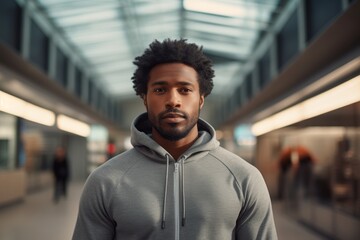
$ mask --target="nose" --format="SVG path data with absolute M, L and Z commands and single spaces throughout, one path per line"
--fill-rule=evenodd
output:
M 165 105 L 166 105 L 166 108 L 179 108 L 181 105 L 181 100 L 178 92 L 174 90 L 168 92 Z

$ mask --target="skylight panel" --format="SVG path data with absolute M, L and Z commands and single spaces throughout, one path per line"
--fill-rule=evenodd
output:
M 99 57 L 92 59 L 92 65 L 94 65 L 96 67 L 103 65 L 106 65 L 113 62 L 118 61 L 128 61 L 130 60 L 128 59 L 133 57 L 128 54 L 125 54 L 121 55 L 107 55 Z
M 127 49 L 127 45 L 126 47 L 127 42 L 126 41 L 122 39 L 122 40 L 110 38 L 111 39 L 105 40 L 107 41 L 102 41 L 86 44 L 82 44 L 81 48 L 85 51 L 87 51 L 90 49 L 96 49 L 103 48 L 104 46 L 108 46 L 116 48 L 115 49 L 119 47 L 120 48 Z
M 76 32 L 67 32 L 73 39 L 77 39 L 86 38 L 89 36 L 97 35 L 102 34 L 110 34 L 107 36 L 111 37 L 113 35 L 118 34 L 123 35 L 125 34 L 125 30 L 116 26 L 114 27 L 107 27 L 95 29 L 92 29 L 84 28 L 82 31 L 80 30 Z
M 186 12 L 185 15 L 185 20 L 188 21 L 202 22 L 206 22 L 210 24 L 227 26 L 236 27 L 242 27 L 254 30 L 258 30 L 266 28 L 268 24 L 267 22 L 262 21 L 254 19 L 243 18 L 237 17 L 238 18 L 232 17 L 227 17 L 215 15 L 209 15 L 201 13 L 193 12 Z
M 233 17 L 244 17 L 255 18 L 258 14 L 257 10 L 245 8 L 241 6 L 224 2 L 207 0 L 184 0 L 183 5 L 184 3 L 184 9 L 187 10 L 191 11 L 207 13 L 212 14 Z
M 250 48 L 251 43 L 239 45 L 240 46 L 234 46 L 232 45 L 215 42 L 210 42 L 206 40 L 204 40 L 198 37 L 189 37 L 189 42 L 194 42 L 204 47 L 205 51 L 213 52 L 220 55 L 221 56 L 226 56 L 226 55 L 234 57 L 241 59 L 246 58 L 252 50 L 251 46 Z
M 118 11 L 112 10 L 108 10 L 106 11 L 95 12 L 84 14 L 82 14 L 74 16 L 62 18 L 59 18 L 58 21 L 62 26 L 70 25 L 89 22 L 93 22 L 117 18 L 119 17 L 119 15 Z
M 77 36 L 69 36 L 73 41 L 79 43 L 77 44 L 96 42 L 109 40 L 111 38 L 117 39 L 121 39 L 125 37 L 125 35 L 124 34 L 119 32 L 120 31 L 115 31 L 113 32 L 106 32 L 99 34 L 91 34 L 91 32 L 88 33 L 90 34 L 85 34 Z
M 72 3 L 65 4 L 60 6 L 52 7 L 47 8 L 47 11 L 50 15 L 51 16 L 55 18 L 61 18 L 75 16 L 82 14 L 88 14 L 109 10 L 114 10 L 119 8 L 120 4 L 117 2 L 107 2 L 109 3 L 99 1 L 97 4 L 91 4 L 87 5 L 81 4 L 84 6 L 78 6 L 77 1 L 73 1 Z
M 80 24 L 76 24 L 69 26 L 67 26 L 64 28 L 68 33 L 73 34 L 78 33 L 76 32 L 81 32 L 85 30 L 90 31 L 102 29 L 114 28 L 118 27 L 116 28 L 122 29 L 124 25 L 124 23 L 118 19 L 111 19 L 107 20 L 93 22 L 89 22 Z
M 152 24 L 142 24 L 140 28 L 139 28 L 142 33 L 146 35 L 159 33 L 164 32 L 168 33 L 169 32 L 178 31 L 176 30 L 180 29 L 179 22 L 175 20 L 176 21 L 168 22 L 162 22 L 157 24 L 155 29 Z
M 135 5 L 136 13 L 139 15 L 143 15 L 157 13 L 161 13 L 171 11 L 176 11 L 181 9 L 181 2 L 177 0 L 171 0 L 173 1 L 167 0 L 159 0 L 157 1 L 152 1 L 147 4 L 143 3 L 137 4 Z
M 84 51 L 87 55 L 91 56 L 105 54 L 124 54 L 128 52 L 128 48 L 124 48 L 119 46 L 110 46 L 104 45 L 101 47 L 92 49 L 88 49 L 85 51 Z
M 98 72 L 103 73 L 115 71 L 121 70 L 120 71 L 128 70 L 131 66 L 132 68 L 132 63 L 128 61 L 114 61 L 116 62 L 112 62 L 105 65 L 98 66 Z
M 245 38 L 249 39 L 253 39 L 256 35 L 256 31 L 252 31 L 247 29 L 237 28 L 222 26 L 218 26 L 210 24 L 202 23 L 192 23 L 187 25 L 187 29 L 199 31 L 204 33 L 206 32 L 213 33 L 221 35 L 222 34 L 228 36 Z

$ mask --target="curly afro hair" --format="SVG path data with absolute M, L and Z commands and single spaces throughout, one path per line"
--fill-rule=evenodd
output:
M 195 69 L 198 75 L 198 78 L 200 90 L 200 94 L 206 96 L 210 94 L 213 88 L 213 83 L 214 71 L 212 68 L 212 63 L 210 59 L 204 55 L 202 48 L 192 43 L 187 43 L 185 39 L 175 40 L 165 39 L 162 43 L 156 40 L 150 44 L 148 49 L 146 49 L 142 56 L 136 57 L 133 63 L 137 66 L 132 78 L 133 86 L 137 96 L 138 95 L 143 98 L 147 91 L 148 76 L 152 68 L 159 64 L 168 63 L 183 63 Z

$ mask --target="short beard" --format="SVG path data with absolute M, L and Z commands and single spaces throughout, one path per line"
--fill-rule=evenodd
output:
M 158 119 L 149 119 L 152 124 L 152 127 L 158 132 L 161 137 L 170 141 L 177 141 L 186 137 L 190 132 L 197 124 L 200 114 L 200 109 L 199 107 L 198 114 L 194 119 L 189 119 L 189 116 L 186 114 L 181 112 L 177 109 L 169 109 L 158 116 Z M 161 115 L 162 115 L 168 112 L 181 113 L 184 117 L 186 119 L 191 121 L 194 120 L 191 124 L 191 125 L 187 127 L 184 131 L 179 131 L 175 129 L 177 124 L 178 123 L 168 124 L 174 128 L 173 131 L 166 131 L 160 127 L 160 123 L 159 121 L 159 125 L 154 124 L 154 122 L 161 119 Z
M 196 121 L 189 127 L 183 131 L 174 131 L 170 132 L 164 131 L 156 126 L 155 125 L 153 126 L 155 129 L 159 134 L 161 136 L 166 139 L 170 141 L 177 141 L 186 137 L 193 128 L 197 123 L 197 121 Z M 169 124 L 172 125 L 175 127 L 176 127 L 176 122 L 175 124 Z

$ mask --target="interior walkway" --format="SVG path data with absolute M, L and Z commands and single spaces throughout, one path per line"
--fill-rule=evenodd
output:
M 77 211 L 82 187 L 82 183 L 72 183 L 69 188 L 68 197 L 55 204 L 52 200 L 52 189 L 45 190 L 40 192 L 29 195 L 24 202 L 5 207 L 0 209 L 0 240 L 70 240 L 71 238 L 76 219 Z M 274 203 L 274 214 L 278 232 L 279 240 L 320 240 L 324 239 L 295 221 L 291 219 L 282 213 L 280 204 Z

